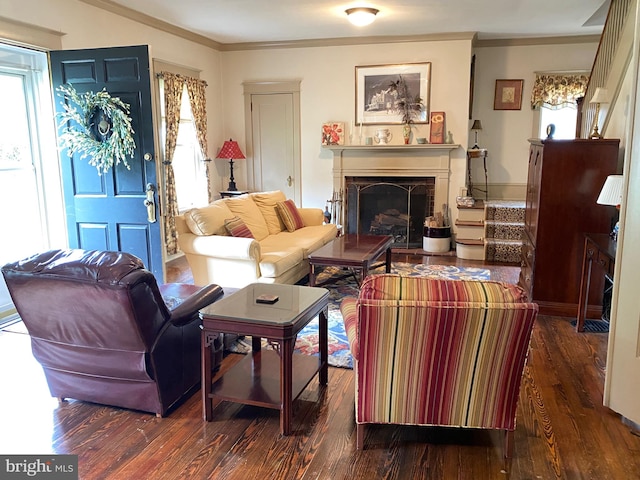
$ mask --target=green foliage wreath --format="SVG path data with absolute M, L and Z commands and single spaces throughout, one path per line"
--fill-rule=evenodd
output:
M 132 157 L 136 147 L 133 135 L 134 131 L 131 126 L 130 109 L 129 105 L 117 98 L 112 97 L 105 89 L 96 93 L 90 92 L 79 94 L 71 84 L 61 85 L 58 89 L 67 101 L 61 103 L 65 111 L 58 114 L 60 120 L 59 127 L 63 132 L 60 136 L 61 146 L 68 149 L 70 155 L 77 153 L 81 154 L 80 159 L 88 157 L 89 164 L 96 167 L 100 175 L 121 162 L 130 170 L 130 166 L 127 160 L 127 156 Z

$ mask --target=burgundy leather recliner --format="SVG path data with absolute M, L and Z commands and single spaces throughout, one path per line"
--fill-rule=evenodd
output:
M 157 285 L 155 278 L 144 266 L 140 259 L 127 253 L 107 251 L 89 251 L 72 249 L 48 251 L 2 267 L 2 272 L 15 306 L 31 337 L 33 355 L 42 366 L 52 395 L 60 399 L 69 398 L 154 413 L 160 417 L 188 392 L 193 393 L 200 379 L 200 323 L 198 310 L 224 295 L 221 287 L 214 285 L 204 287 L 182 284 Z M 217 367 L 222 357 L 221 344 L 212 363 Z

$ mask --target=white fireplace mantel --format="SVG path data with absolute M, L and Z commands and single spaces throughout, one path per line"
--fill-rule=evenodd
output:
M 327 145 L 322 147 L 333 151 L 334 153 L 342 151 L 400 151 L 407 152 L 424 150 L 425 151 L 436 151 L 440 150 L 448 152 L 455 149 L 459 148 L 460 144 L 416 144 L 406 145 L 402 144 L 396 145 L 381 145 L 378 144 L 374 145 Z
M 450 170 L 450 157 L 451 151 L 461 147 L 459 144 L 426 144 L 422 145 L 334 145 L 322 147 L 333 151 L 333 183 L 334 191 L 345 192 L 345 177 L 435 177 L 435 205 L 442 205 L 448 203 Z

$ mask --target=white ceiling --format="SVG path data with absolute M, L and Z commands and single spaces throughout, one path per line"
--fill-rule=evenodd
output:
M 398 36 L 464 32 L 478 32 L 478 39 L 489 39 L 599 34 L 602 30 L 609 0 L 376 0 L 362 2 L 327 0 L 107 0 L 102 3 L 116 3 L 221 43 L 268 42 L 370 36 Z M 353 6 L 371 6 L 380 10 L 374 23 L 365 27 L 354 27 L 346 19 L 345 9 Z

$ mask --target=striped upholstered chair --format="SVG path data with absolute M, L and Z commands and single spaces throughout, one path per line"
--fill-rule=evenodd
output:
M 355 366 L 357 449 L 364 448 L 364 425 L 373 423 L 496 429 L 505 430 L 504 456 L 511 457 L 518 396 L 532 329 L 539 307 L 528 302 L 524 291 L 517 286 L 499 282 L 429 279 L 386 274 L 370 276 L 363 282 L 359 297 L 343 300 L 341 308 Z

